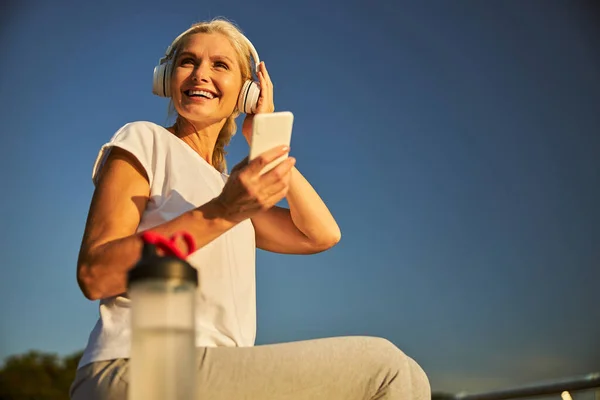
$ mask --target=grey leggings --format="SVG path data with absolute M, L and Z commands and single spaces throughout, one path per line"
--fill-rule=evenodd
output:
M 339 337 L 251 347 L 216 347 L 198 349 L 198 399 L 223 400 L 293 400 L 299 399 L 320 400 L 354 400 L 394 399 L 427 400 L 432 399 L 428 378 L 418 364 L 385 338 L 358 337 Z M 119 359 L 90 364 L 79 369 L 71 388 L 71 400 L 127 400 L 128 359 Z

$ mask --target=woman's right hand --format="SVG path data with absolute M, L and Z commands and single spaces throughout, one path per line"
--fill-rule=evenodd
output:
M 289 152 L 289 148 L 285 146 L 280 146 L 267 151 L 249 162 L 247 157 L 233 168 L 227 182 L 217 200 L 224 207 L 225 218 L 236 222 L 240 222 L 272 207 L 285 197 L 289 188 L 292 168 L 295 164 L 295 158 L 289 157 L 280 163 L 276 167 L 261 175 L 261 172 L 266 165 Z

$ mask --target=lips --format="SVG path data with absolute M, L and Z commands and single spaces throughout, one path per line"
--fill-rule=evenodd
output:
M 187 96 L 192 98 L 196 98 L 201 97 L 199 98 L 213 99 L 218 97 L 218 96 L 215 92 L 205 89 L 189 89 L 182 92 Z

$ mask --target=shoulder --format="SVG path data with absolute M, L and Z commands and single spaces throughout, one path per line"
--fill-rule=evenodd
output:
M 127 152 L 146 170 L 147 176 L 152 177 L 153 161 L 156 157 L 156 151 L 161 151 L 161 148 L 167 146 L 171 135 L 167 129 L 155 123 L 148 121 L 134 121 L 125 124 L 118 128 L 109 141 L 102 146 L 98 154 L 93 169 L 92 178 L 95 183 L 99 171 L 105 163 L 112 149 L 117 147 Z
M 117 130 L 114 134 L 109 143 L 112 143 L 124 140 L 131 137 L 139 137 L 143 139 L 152 139 L 163 136 L 167 136 L 166 133 L 169 133 L 166 128 L 153 122 L 147 121 L 134 121 L 125 124 L 119 128 Z
M 133 121 L 125 124 L 116 130 L 112 137 L 103 147 L 122 147 L 126 150 L 135 151 L 133 150 L 142 151 L 148 156 L 157 151 L 160 152 L 164 149 L 172 146 L 175 136 L 166 128 L 153 122 L 147 121 Z

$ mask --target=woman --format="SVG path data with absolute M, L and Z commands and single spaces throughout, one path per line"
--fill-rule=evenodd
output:
M 151 229 L 168 237 L 179 231 L 187 231 L 193 236 L 199 249 L 188 257 L 188 262 L 199 270 L 198 304 L 197 308 L 198 396 L 203 399 L 425 399 L 431 397 L 427 377 L 418 365 L 385 339 L 361 337 L 334 338 L 254 347 L 256 325 L 254 264 L 256 247 L 277 253 L 310 254 L 328 250 L 340 240 L 340 230 L 324 203 L 296 167 L 292 156 L 264 175 L 258 175 L 263 166 L 289 152 L 288 148 L 275 148 L 250 162 L 244 160 L 225 176 L 225 149 L 236 129 L 237 103 L 244 82 L 252 79 L 249 43 L 235 26 L 223 19 L 197 24 L 180 39 L 171 50 L 168 90 L 177 118 L 173 126 L 165 128 L 149 122 L 135 122 L 123 126 L 101 150 L 93 170 L 95 189 L 83 238 L 78 262 L 77 279 L 83 293 L 89 300 L 100 300 L 100 318 L 91 334 L 71 390 L 72 399 L 125 399 L 127 394 L 129 343 L 129 300 L 126 295 L 126 272 L 137 261 L 142 249 L 141 232 Z M 274 112 L 273 87 L 264 62 L 257 68 L 260 91 L 255 113 Z M 247 115 L 241 131 L 248 142 L 251 137 L 252 115 Z M 274 206 L 285 197 L 290 209 Z

